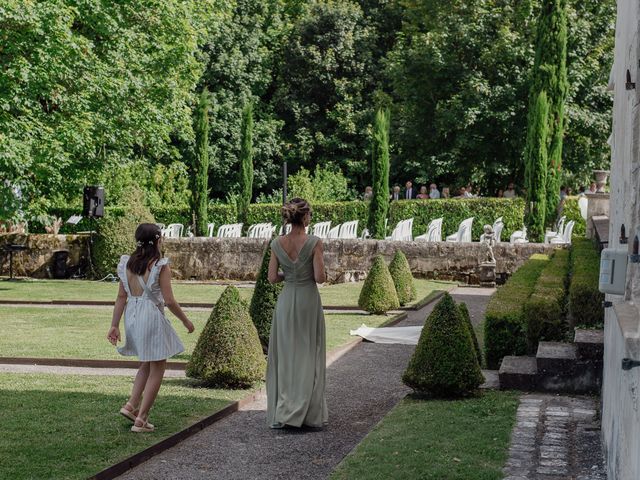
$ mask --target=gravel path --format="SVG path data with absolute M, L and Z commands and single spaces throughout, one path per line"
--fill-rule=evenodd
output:
M 328 427 L 323 430 L 272 430 L 266 427 L 265 398 L 260 398 L 240 411 L 211 426 L 123 475 L 121 479 L 243 479 L 325 479 L 337 465 L 396 404 L 410 391 L 399 380 L 415 347 L 409 346 L 362 343 L 332 364 L 327 371 L 327 399 L 330 415 Z M 476 295 L 480 290 L 463 288 L 454 291 L 456 300 L 468 301 L 471 312 L 483 311 L 488 296 Z M 433 308 L 433 303 L 418 311 L 409 313 L 408 318 L 397 326 L 420 325 Z

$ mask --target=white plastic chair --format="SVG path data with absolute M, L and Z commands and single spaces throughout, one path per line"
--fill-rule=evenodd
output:
M 580 211 L 581 215 L 585 221 L 586 219 L 587 221 L 588 200 L 586 196 L 580 196 L 578 200 L 578 204 Z
M 159 230 L 165 230 L 165 224 L 161 223 L 157 223 L 154 225 L 159 226 L 157 227 L 161 229 Z
M 398 223 L 393 231 L 391 236 L 386 237 L 387 240 L 400 241 L 412 241 L 413 239 L 412 235 L 413 217 L 412 218 L 398 222 Z
M 321 222 L 314 224 L 312 231 L 314 236 L 316 236 L 322 239 L 326 238 L 331 226 L 331 222 L 329 221 L 325 221 L 327 222 Z
M 566 227 L 563 232 L 563 234 L 555 237 L 551 238 L 549 243 L 553 244 L 557 244 L 564 245 L 571 244 L 572 240 L 572 233 L 575 223 L 574 219 L 567 223 Z
M 229 224 L 221 225 L 218 230 L 217 235 L 218 238 L 240 238 L 243 224 L 239 223 L 237 224 Z
M 357 239 L 357 234 L 358 220 L 353 221 L 349 221 L 344 223 L 340 226 L 339 234 L 338 238 L 343 239 Z
M 214 230 L 215 224 L 213 223 L 208 223 L 207 228 L 207 236 L 209 237 L 213 237 L 214 235 Z
M 562 237 L 564 232 L 566 218 L 563 214 L 557 222 L 555 231 L 546 231 L 545 236 L 544 243 L 549 244 L 551 239 L 559 236 Z
M 522 230 L 518 230 L 513 232 L 510 237 L 510 244 L 524 243 L 528 243 L 528 241 L 526 237 L 527 233 L 526 225 L 525 227 L 524 225 Z
M 371 235 L 368 229 L 369 228 L 364 228 L 360 237 L 361 240 L 365 240 L 371 238 Z
M 442 242 L 442 226 L 443 218 L 438 218 L 430 222 L 427 228 L 427 232 L 423 235 L 421 235 L 415 238 L 416 241 L 438 242 Z
M 474 218 L 473 216 L 462 221 L 459 226 L 458 231 L 454 234 L 447 236 L 446 239 L 447 242 L 471 242 L 472 240 L 471 231 Z
M 169 224 L 165 230 L 165 236 L 168 238 L 180 238 L 182 235 L 184 227 L 182 224 L 175 223 L 173 224 Z
M 271 223 L 261 223 L 255 224 L 250 226 L 247 232 L 247 238 L 271 238 L 273 231 L 273 227 Z
M 332 228 L 328 231 L 327 236 L 326 238 L 331 239 L 336 239 L 340 238 L 339 234 L 340 234 L 341 225 L 337 225 Z

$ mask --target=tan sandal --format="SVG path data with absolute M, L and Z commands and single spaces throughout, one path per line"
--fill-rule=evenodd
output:
M 121 415 L 135 423 L 135 421 L 137 417 L 136 412 L 137 414 L 138 409 L 134 408 L 128 401 L 120 410 L 119 412 Z M 131 407 L 131 411 L 125 407 Z
M 140 433 L 144 433 L 153 432 L 155 429 L 154 425 L 153 425 L 139 417 L 137 417 L 134 422 L 134 424 L 131 428 L 132 433 L 133 432 Z M 138 423 L 142 423 L 139 426 Z

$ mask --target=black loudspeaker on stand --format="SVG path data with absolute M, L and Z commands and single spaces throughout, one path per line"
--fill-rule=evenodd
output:
M 85 186 L 83 194 L 83 216 L 90 218 L 100 218 L 104 216 L 104 188 L 100 186 Z

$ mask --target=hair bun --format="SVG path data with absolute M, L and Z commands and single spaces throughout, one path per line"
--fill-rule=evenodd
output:
M 302 225 L 304 221 L 304 217 L 311 212 L 311 206 L 307 201 L 301 198 L 294 198 L 282 206 L 282 214 L 285 224 Z

